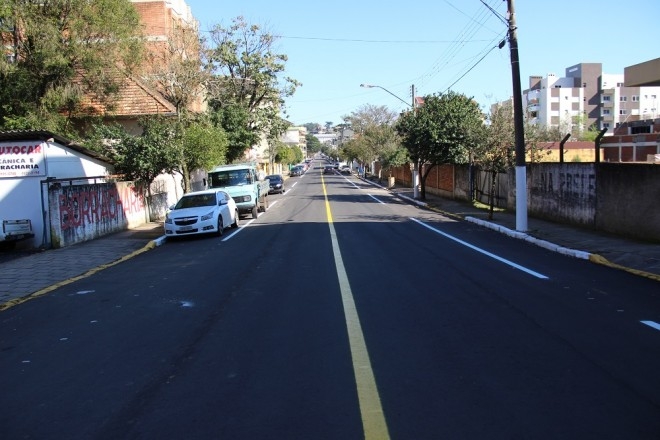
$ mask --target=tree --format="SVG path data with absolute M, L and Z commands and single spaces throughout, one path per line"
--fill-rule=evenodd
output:
M 190 172 L 196 170 L 209 170 L 216 166 L 221 165 L 225 163 L 226 153 L 228 142 L 227 136 L 223 129 L 212 124 L 205 119 L 198 119 L 192 123 L 184 130 L 182 130 L 182 158 L 180 171 L 184 179 L 184 192 L 188 192 L 191 186 L 189 180 Z
M 490 173 L 491 177 L 491 187 L 489 193 L 489 220 L 492 220 L 494 209 L 494 198 L 496 189 L 497 175 L 504 172 L 514 164 L 515 144 L 515 131 L 513 115 L 513 108 L 510 101 L 503 105 L 499 105 L 492 111 L 488 117 L 489 123 L 485 128 L 485 134 L 482 142 L 476 148 L 474 154 L 474 161 L 480 165 L 486 171 Z
M 243 135 L 238 139 L 242 142 L 249 140 L 254 145 L 261 135 L 266 135 L 281 126 L 280 113 L 285 114 L 284 99 L 293 95 L 300 83 L 294 79 L 284 76 L 286 55 L 274 53 L 273 48 L 275 37 L 271 34 L 262 30 L 258 25 L 250 25 L 240 16 L 232 20 L 230 27 L 214 26 L 210 33 L 212 47 L 207 50 L 207 70 L 213 75 L 207 84 L 211 109 L 224 113 L 227 107 L 231 108 L 231 115 L 224 114 L 218 121 L 231 124 L 223 126 L 228 133 L 237 126 L 233 124 L 241 123 L 246 130 L 256 133 L 256 138 Z M 242 144 L 230 142 L 230 155 L 235 156 L 233 148 Z
M 226 159 L 227 163 L 232 163 L 242 158 L 245 152 L 259 141 L 259 133 L 250 128 L 250 116 L 247 109 L 237 104 L 228 104 L 211 111 L 211 118 L 217 126 L 223 128 L 228 137 L 228 144 L 226 154 Z
M 303 124 L 303 125 L 306 129 L 308 133 L 316 133 L 320 131 L 321 129 L 321 125 L 317 123 L 310 123 L 312 122 L 308 123 Z
M 350 140 L 343 145 L 341 151 L 344 158 L 357 160 L 364 165 L 376 160 L 380 159 L 401 144 L 393 125 L 398 115 L 384 106 L 365 105 L 343 118 L 355 133 L 355 139 Z
M 306 145 L 308 153 L 315 153 L 320 152 L 322 147 L 322 143 L 320 141 L 317 137 L 310 133 L 308 133 L 305 137 L 306 141 Z
M 172 29 L 164 43 L 158 45 L 158 49 L 149 52 L 147 59 L 148 70 L 141 77 L 149 86 L 158 91 L 177 109 L 177 116 L 181 119 L 188 109 L 202 98 L 209 75 L 203 68 L 203 42 L 199 37 L 198 30 L 190 24 L 182 22 L 175 22 Z
M 110 101 L 127 72 L 131 71 L 142 60 L 143 42 L 140 33 L 139 17 L 133 5 L 125 0 L 57 0 L 42 2 L 23 0 L 5 0 L 5 7 L 0 9 L 0 21 L 13 36 L 11 57 L 0 57 L 0 124 L 4 129 L 25 129 L 46 128 L 75 138 L 75 132 L 69 123 L 70 117 L 80 110 L 82 97 L 89 93 L 103 101 Z
M 266 138 L 268 146 L 268 154 L 270 169 L 273 170 L 276 157 L 277 150 L 277 146 L 281 143 L 281 137 L 288 127 L 289 123 L 285 120 L 281 118 L 277 117 L 272 120 L 267 133 L 266 134 Z
M 430 171 L 437 165 L 445 163 L 467 163 L 469 159 L 469 151 L 474 149 L 479 140 L 478 135 L 483 124 L 483 116 L 476 101 L 464 95 L 450 91 L 444 94 L 429 95 L 424 97 L 424 105 L 411 112 L 404 113 L 399 119 L 396 125 L 396 130 L 402 138 L 402 143 L 408 151 L 416 171 L 423 170 L 421 174 L 421 199 L 425 199 L 425 181 Z
M 128 180 L 132 180 L 145 186 L 150 190 L 151 183 L 162 173 L 170 173 L 176 170 L 181 161 L 181 144 L 176 138 L 176 132 L 168 121 L 160 117 L 149 117 L 139 121 L 143 133 L 139 136 L 134 136 L 127 133 L 124 128 L 118 125 L 95 125 L 87 141 L 87 146 L 94 150 L 102 152 L 116 162 L 116 171 L 121 174 Z
M 212 119 L 201 118 L 192 111 L 199 104 L 210 74 L 203 69 L 204 41 L 199 39 L 197 27 L 182 21 L 175 21 L 172 29 L 164 43 L 158 44 L 158 49 L 150 52 L 147 58 L 148 69 L 143 76 L 143 80 L 154 89 L 159 91 L 176 109 L 176 119 L 169 121 L 175 131 L 175 139 L 180 145 L 180 161 L 177 168 L 183 178 L 183 187 L 185 194 L 191 190 L 190 176 L 192 172 L 200 169 L 206 171 L 215 166 L 225 162 L 228 144 L 227 136 L 221 126 L 212 126 Z

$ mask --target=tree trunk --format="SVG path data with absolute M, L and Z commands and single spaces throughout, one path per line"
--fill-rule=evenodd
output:
M 493 220 L 494 210 L 494 205 L 496 185 L 497 171 L 493 170 L 491 172 L 491 188 L 489 194 L 489 209 L 488 220 Z
M 190 176 L 185 163 L 181 163 L 182 177 L 182 182 L 183 184 L 184 194 L 186 194 L 191 191 L 190 190 L 191 185 L 190 182 Z

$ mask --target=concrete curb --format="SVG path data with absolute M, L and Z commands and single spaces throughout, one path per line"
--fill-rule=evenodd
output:
M 539 239 L 523 232 L 515 231 L 497 224 L 492 223 L 472 217 L 465 217 L 466 221 L 494 230 L 514 238 L 520 239 L 549 250 L 555 252 L 568 256 L 580 259 L 590 260 L 592 254 L 588 252 L 563 247 L 547 241 Z

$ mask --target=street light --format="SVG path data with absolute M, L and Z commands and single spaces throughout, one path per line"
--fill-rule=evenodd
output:
M 403 102 L 414 110 L 415 108 L 415 90 L 414 85 L 411 86 L 412 100 L 412 104 L 407 102 L 398 96 L 383 87 L 378 85 L 364 84 L 360 84 L 360 87 L 369 88 L 379 88 L 394 97 Z M 418 182 L 418 174 L 417 165 L 413 166 L 412 175 L 413 198 L 416 199 L 419 197 Z
M 383 90 L 392 96 L 393 96 L 403 102 L 410 107 L 414 107 L 414 92 L 413 95 L 413 104 L 407 102 L 398 96 L 383 87 L 378 85 L 364 84 L 360 84 L 360 87 L 369 88 L 379 88 Z M 414 87 L 413 85 L 413 89 L 414 91 Z

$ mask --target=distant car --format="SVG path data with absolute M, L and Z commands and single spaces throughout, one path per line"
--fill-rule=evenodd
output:
M 339 168 L 340 164 L 339 162 L 335 162 L 334 164 L 334 168 L 337 169 Z
M 275 175 L 269 175 L 265 178 L 269 180 L 270 186 L 269 194 L 284 193 L 284 180 L 282 175 L 277 174 Z
M 165 234 L 168 237 L 213 233 L 219 236 L 223 235 L 225 229 L 229 227 L 238 228 L 239 214 L 235 201 L 224 191 L 215 189 L 193 192 L 183 195 L 175 205 L 171 207 L 166 216 L 164 224 Z
M 326 165 L 323 170 L 323 174 L 335 174 L 334 169 L 335 168 L 331 165 Z
M 351 173 L 351 170 L 349 165 L 341 165 L 339 169 L 339 170 L 341 174 L 345 174 L 347 175 Z
M 303 174 L 303 170 L 302 167 L 297 166 L 293 166 L 295 167 L 292 167 L 289 173 L 290 176 L 300 176 Z

